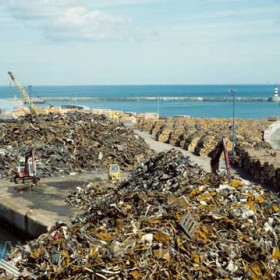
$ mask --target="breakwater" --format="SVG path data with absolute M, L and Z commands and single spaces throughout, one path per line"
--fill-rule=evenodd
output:
M 49 102 L 78 101 L 82 102 L 101 101 L 105 102 L 118 101 L 155 101 L 175 101 L 180 102 L 180 101 L 184 102 L 188 101 L 193 102 L 227 102 L 232 101 L 232 97 L 187 97 L 189 96 L 182 97 L 166 96 L 162 97 L 152 96 L 143 96 L 141 97 L 43 97 L 44 101 Z M 265 97 L 236 97 L 236 102 L 272 102 L 275 100 L 269 96 L 269 98 Z

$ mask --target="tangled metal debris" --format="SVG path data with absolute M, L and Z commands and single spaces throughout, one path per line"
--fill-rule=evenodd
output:
M 28 242 L 25 246 L 15 248 L 9 256 L 16 262 L 22 274 L 19 279 L 104 279 L 185 279 L 189 280 L 200 279 L 280 279 L 279 252 L 280 221 L 279 208 L 279 200 L 271 193 L 258 186 L 245 183 L 227 176 L 221 177 L 206 173 L 176 151 L 172 151 L 154 156 L 137 167 L 128 178 L 117 186 L 107 186 L 92 184 L 80 188 L 67 199 L 74 205 L 85 209 L 84 213 L 73 218 L 73 226 L 58 223 L 47 233 L 42 235 L 36 240 Z
M 146 157 L 153 154 L 142 138 L 134 134 L 133 130 L 125 127 L 120 123 L 114 122 L 103 116 L 84 113 L 68 113 L 70 114 L 60 115 L 50 114 L 46 116 L 34 116 L 28 115 L 12 122 L 0 122 L 0 178 L 11 175 L 13 169 L 17 164 L 20 158 L 24 156 L 26 149 L 33 147 L 36 153 L 38 169 L 40 176 L 61 175 L 68 174 L 72 172 L 80 172 L 92 170 L 107 166 L 112 163 L 118 163 L 124 169 L 129 169 L 138 164 L 141 157 Z

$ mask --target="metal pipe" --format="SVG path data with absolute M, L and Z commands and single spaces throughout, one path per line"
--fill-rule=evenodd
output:
M 233 118 L 232 135 L 232 152 L 233 156 L 235 155 L 235 151 L 236 137 L 236 133 L 235 116 L 235 105 L 236 93 L 236 89 L 230 89 L 229 92 L 233 94 Z

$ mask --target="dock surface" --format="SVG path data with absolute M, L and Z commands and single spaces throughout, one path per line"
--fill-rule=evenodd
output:
M 42 233 L 47 231 L 47 229 L 54 225 L 58 220 L 69 224 L 73 216 L 81 211 L 65 202 L 65 198 L 73 192 L 77 186 L 80 186 L 90 182 L 94 182 L 107 179 L 107 174 L 104 170 L 97 172 L 85 173 L 72 176 L 46 178 L 42 178 L 40 186 L 31 187 L 21 184 L 16 185 L 12 182 L 1 180 L 0 183 L 0 219 L 31 237 L 36 237 Z

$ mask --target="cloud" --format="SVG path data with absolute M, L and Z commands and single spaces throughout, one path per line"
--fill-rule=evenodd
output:
M 26 24 L 26 26 L 31 27 L 38 28 L 44 32 L 48 39 L 55 40 L 66 40 L 71 41 L 76 40 L 95 41 L 117 39 L 122 39 L 131 35 L 131 31 L 129 27 L 130 19 L 118 15 L 106 13 L 100 10 L 90 10 L 83 6 L 77 6 L 77 0 L 4 0 L 2 7 L 13 18 Z
M 92 0 L 91 2 L 92 6 L 99 7 L 107 7 L 124 6 L 139 5 L 139 4 L 143 5 L 144 4 L 149 4 L 161 2 L 166 2 L 170 0 L 101 0 L 103 1 L 96 0 Z
M 236 17 L 244 17 L 255 16 L 271 14 L 277 13 L 278 15 L 278 11 L 274 8 L 276 7 L 264 7 L 260 8 L 255 8 L 240 10 L 241 9 L 231 10 L 223 10 L 208 12 L 203 12 L 195 14 L 192 15 L 187 18 L 189 19 L 214 19 L 225 18 L 230 19 Z
M 178 40 L 184 33 L 184 38 L 188 39 L 189 44 L 195 43 L 207 45 L 221 43 L 241 43 L 248 40 L 257 39 L 261 37 L 265 38 L 270 37 L 274 38 L 278 38 L 280 34 L 280 30 L 273 20 L 263 19 L 265 20 L 253 20 L 245 22 L 241 21 L 234 21 L 218 23 L 207 23 L 183 25 L 171 26 L 167 27 L 165 36 L 174 40 Z
M 9 14 L 13 17 L 17 19 L 21 19 L 25 20 L 32 19 L 38 19 L 44 17 L 49 17 L 53 16 L 58 15 L 61 10 L 70 7 L 76 3 L 76 0 L 4 0 L 2 5 Z
M 49 38 L 56 40 L 80 40 L 80 39 L 92 41 L 107 40 L 114 39 L 123 38 L 128 35 L 128 31 L 126 27 L 129 21 L 120 16 L 110 15 L 98 10 L 90 11 L 83 7 L 76 7 L 74 8 L 70 8 L 61 13 L 60 16 L 55 19 L 55 21 L 48 25 L 47 34 Z

